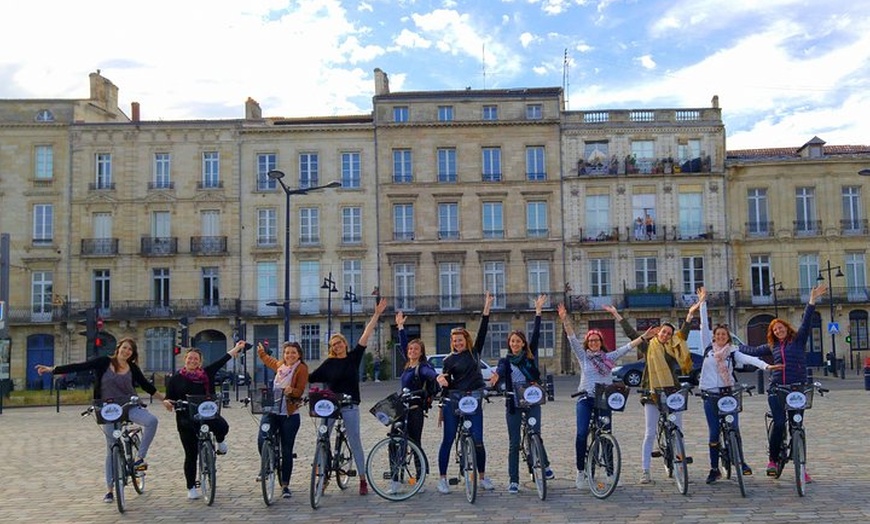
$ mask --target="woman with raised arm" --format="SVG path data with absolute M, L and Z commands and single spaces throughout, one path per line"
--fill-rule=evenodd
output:
M 369 338 L 374 331 L 381 315 L 387 308 L 387 298 L 381 298 L 375 307 L 373 314 L 352 351 L 348 351 L 348 341 L 342 334 L 333 334 L 329 340 L 328 358 L 316 369 L 309 374 L 309 383 L 324 383 L 326 388 L 340 395 L 347 394 L 351 396 L 353 404 L 340 408 L 347 432 L 348 440 L 360 478 L 359 495 L 367 495 L 368 487 L 364 476 L 366 456 L 362 444 L 360 432 L 360 416 L 358 406 L 361 401 L 359 383 L 359 367 L 366 350 Z
M 430 407 L 431 397 L 438 389 L 437 380 L 438 374 L 432 365 L 428 362 L 423 341 L 417 337 L 409 341 L 404 326 L 407 316 L 401 310 L 394 315 L 398 332 L 400 348 L 406 360 L 405 366 L 400 377 L 400 388 L 415 391 L 424 390 L 422 397 L 411 402 L 411 410 L 408 416 L 408 425 L 407 429 L 409 438 L 423 449 L 421 441 L 424 422 L 424 416 Z
M 559 304 L 558 313 L 572 349 L 581 368 L 581 380 L 577 392 L 586 392 L 586 396 L 579 398 L 576 404 L 576 425 L 575 452 L 577 473 L 575 483 L 578 490 L 588 489 L 585 469 L 588 432 L 595 400 L 594 396 L 596 384 L 610 385 L 613 381 L 611 371 L 616 361 L 632 349 L 640 345 L 644 338 L 652 338 L 659 328 L 650 327 L 644 334 L 635 338 L 627 344 L 613 351 L 609 351 L 603 342 L 603 335 L 599 330 L 591 329 L 586 333 L 582 345 L 575 333 L 564 304 Z M 602 415 L 610 415 L 610 409 L 600 409 Z
M 481 372 L 479 361 L 487 333 L 490 309 L 494 300 L 493 295 L 487 290 L 477 336 L 473 344 L 470 333 L 464 328 L 459 327 L 451 329 L 451 354 L 444 358 L 442 372 L 436 380 L 444 390 L 443 396 L 453 391 L 464 392 L 484 389 L 485 385 Z M 443 424 L 443 436 L 439 451 L 439 468 L 440 478 L 437 488 L 440 493 L 447 495 L 450 491 L 446 474 L 451 450 L 454 442 L 458 420 L 453 405 L 445 405 L 441 411 L 441 420 Z M 475 441 L 476 454 L 481 488 L 490 491 L 495 490 L 491 480 L 485 476 L 485 468 L 486 454 L 483 439 L 483 416 L 481 412 L 472 416 L 472 434 Z
M 695 303 L 689 309 L 683 325 L 679 331 L 669 322 L 663 323 L 652 338 L 645 334 L 638 349 L 646 363 L 641 382 L 641 387 L 646 390 L 651 390 L 680 386 L 679 376 L 690 372 L 692 368 L 691 356 L 686 342 L 692 319 L 701 304 Z M 641 402 L 644 407 L 645 423 L 645 431 L 642 450 L 642 471 L 640 484 L 651 484 L 650 467 L 652 449 L 656 436 L 656 430 L 659 413 L 654 394 L 642 396 Z M 619 313 L 612 305 L 603 306 L 620 324 L 625 334 L 632 340 L 640 335 Z M 682 413 L 676 413 L 676 424 L 682 428 Z
M 784 319 L 776 318 L 770 322 L 767 331 L 767 343 L 759 346 L 740 345 L 740 351 L 756 357 L 771 356 L 775 364 L 783 366 L 777 372 L 770 374 L 770 383 L 778 385 L 802 384 L 807 382 L 805 347 L 811 332 L 811 323 L 817 299 L 825 294 L 827 287 L 824 283 L 810 289 L 809 299 L 802 318 L 801 324 L 797 330 Z M 775 392 L 769 392 L 768 402 L 773 418 L 773 426 L 769 440 L 769 461 L 766 472 L 768 476 L 776 476 L 776 460 L 779 455 L 786 419 L 786 411 Z M 811 476 L 805 472 L 806 483 L 812 482 Z
M 765 370 L 777 370 L 782 368 L 778 365 L 770 365 L 758 358 L 744 354 L 732 341 L 728 326 L 719 324 L 711 332 L 707 312 L 706 301 L 707 295 L 705 287 L 701 287 L 697 291 L 701 321 L 701 347 L 705 349 L 698 387 L 703 391 L 717 393 L 723 388 L 733 387 L 736 383 L 734 376 L 734 363 L 749 364 Z M 708 427 L 709 453 L 711 468 L 705 483 L 710 484 L 721 478 L 719 467 L 719 418 L 715 398 L 704 398 L 704 409 Z M 741 472 L 745 477 L 752 474 L 751 468 L 744 461 Z M 735 412 L 734 426 L 739 426 L 738 416 Z
M 499 360 L 497 367 L 490 380 L 490 385 L 494 386 L 502 381 L 507 391 L 516 391 L 515 387 L 530 384 L 541 384 L 541 377 L 537 362 L 542 309 L 547 300 L 547 294 L 542 294 L 535 300 L 535 319 L 531 339 L 528 343 L 522 330 L 512 331 L 508 336 L 508 354 Z M 506 398 L 506 420 L 509 438 L 508 459 L 509 486 L 508 492 L 514 494 L 519 492 L 519 452 L 522 415 L 518 409 L 519 399 L 513 396 Z M 550 480 L 555 476 L 549 465 L 548 458 L 544 450 L 545 477 Z M 529 410 L 529 416 L 541 420 L 541 405 L 534 405 Z

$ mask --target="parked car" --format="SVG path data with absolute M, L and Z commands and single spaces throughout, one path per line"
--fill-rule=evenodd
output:
M 68 390 L 75 389 L 90 389 L 93 387 L 94 375 L 92 371 L 88 370 L 89 371 L 72 372 L 61 375 L 56 379 L 56 387 L 59 389 L 64 389 Z
M 450 356 L 447 354 L 437 354 L 435 355 L 429 355 L 428 358 L 429 363 L 435 368 L 436 372 L 440 374 L 442 371 L 444 357 Z M 481 373 L 485 381 L 489 380 L 495 371 L 495 368 L 484 359 L 480 359 L 480 363 Z
M 226 381 L 233 385 L 246 386 L 251 384 L 251 377 L 250 373 L 243 374 L 241 373 L 234 374 L 233 370 L 223 369 L 219 369 L 215 375 L 215 383 L 219 385 Z

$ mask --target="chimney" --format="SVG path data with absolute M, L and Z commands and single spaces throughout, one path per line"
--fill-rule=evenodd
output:
M 132 122 L 136 123 L 140 123 L 140 102 L 132 102 L 131 107 L 132 118 Z
M 384 71 L 379 68 L 375 68 L 374 72 L 375 76 L 375 96 L 386 95 L 390 94 L 389 82 L 388 75 Z
M 714 109 L 718 109 L 719 107 L 719 99 L 718 95 L 714 95 L 711 101 L 712 102 L 712 106 Z
M 262 112 L 259 103 L 252 98 L 250 96 L 245 103 L 245 120 L 262 120 Z

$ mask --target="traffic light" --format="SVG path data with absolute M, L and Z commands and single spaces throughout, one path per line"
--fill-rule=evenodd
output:
M 89 308 L 79 313 L 84 313 L 85 318 L 76 322 L 80 325 L 85 326 L 85 330 L 78 333 L 84 336 L 87 338 L 87 346 L 88 348 L 92 347 L 95 341 L 97 333 L 96 321 L 97 319 L 96 308 Z
M 93 340 L 95 349 L 98 350 L 102 349 L 104 345 L 104 339 L 103 335 L 104 321 L 102 317 L 96 316 L 96 307 L 93 311 L 95 317 L 94 328 L 95 331 Z
M 847 344 L 851 344 L 851 339 L 852 341 L 851 335 L 847 335 L 845 338 L 845 341 Z
M 181 348 L 185 348 L 190 346 L 189 335 L 189 317 L 183 317 L 179 319 L 177 329 L 177 341 L 174 350 L 174 354 L 177 355 L 181 353 Z

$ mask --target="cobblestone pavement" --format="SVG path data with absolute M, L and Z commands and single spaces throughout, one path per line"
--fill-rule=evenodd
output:
M 688 452 L 694 456 L 688 496 L 681 496 L 666 475 L 659 459 L 653 459 L 653 485 L 639 485 L 642 413 L 636 392 L 632 392 L 626 411 L 615 415 L 615 430 L 623 455 L 622 479 L 610 499 L 600 501 L 574 487 L 574 402 L 568 397 L 578 383 L 576 377 L 556 377 L 556 400 L 543 406 L 544 438 L 557 478 L 549 483 L 548 500 L 540 502 L 526 476 L 517 495 L 507 493 L 507 441 L 502 401 L 485 407 L 485 435 L 488 475 L 495 481 L 495 492 L 482 492 L 474 506 L 466 502 L 457 485 L 449 495 L 440 495 L 435 488 L 437 476 L 426 479 L 426 491 L 405 502 L 391 503 L 373 494 L 360 498 L 355 480 L 344 493 L 331 484 L 318 511 L 308 503 L 308 486 L 315 429 L 311 419 L 305 415 L 297 441 L 295 469 L 291 484 L 293 496 L 266 508 L 254 479 L 257 472 L 256 421 L 236 400 L 224 413 L 231 426 L 228 455 L 219 458 L 217 497 L 213 507 L 187 499 L 181 466 L 182 456 L 172 414 L 154 405 L 161 424 L 150 454 L 146 494 L 138 496 L 130 490 L 127 513 L 121 516 L 114 505 L 103 504 L 103 437 L 91 418 L 80 419 L 81 408 L 71 407 L 5 409 L 0 417 L 0 521 L 5 522 L 274 522 L 280 520 L 330 522 L 464 522 L 482 518 L 491 523 L 512 522 L 558 523 L 571 522 L 645 523 L 742 522 L 869 522 L 870 514 L 870 392 L 864 391 L 863 376 L 850 375 L 847 379 L 821 378 L 832 393 L 816 400 L 807 417 L 809 467 L 815 482 L 809 485 L 807 497 L 798 498 L 789 469 L 777 481 L 764 476 L 766 440 L 764 426 L 765 396 L 747 397 L 741 417 L 747 460 L 757 473 L 747 479 L 748 498 L 741 498 L 734 480 L 705 485 L 708 468 L 706 429 L 700 398 L 692 398 L 684 422 Z M 385 428 L 366 410 L 396 387 L 397 382 L 363 383 L 362 437 L 367 450 L 385 435 Z M 424 432 L 424 449 L 434 466 L 441 434 L 434 417 L 429 419 Z M 754 374 L 743 378 L 754 385 Z

